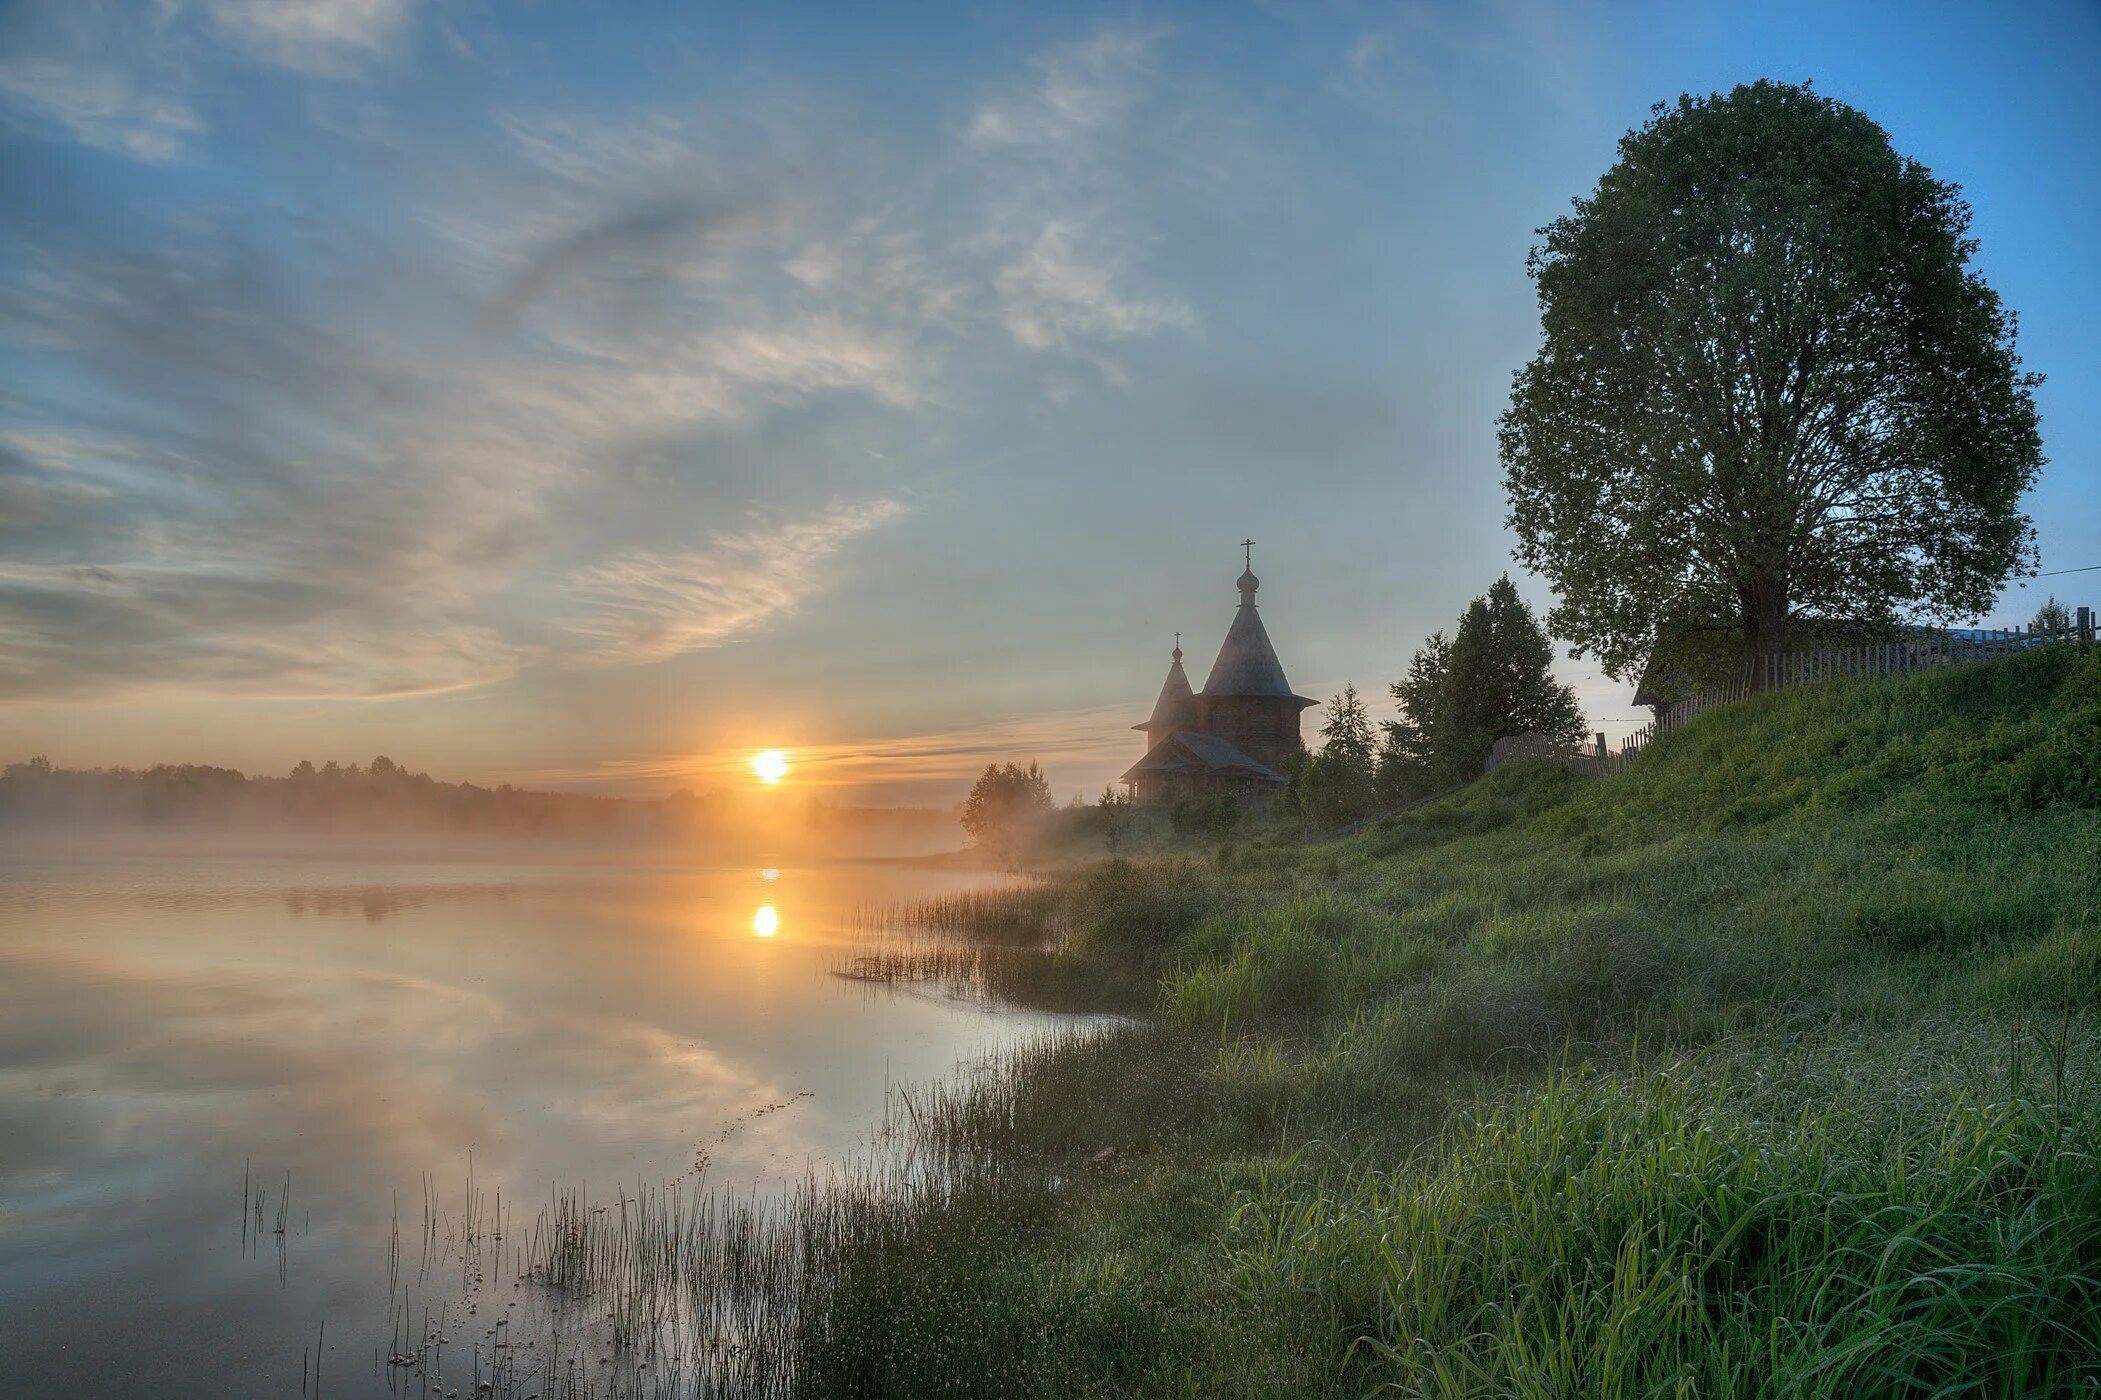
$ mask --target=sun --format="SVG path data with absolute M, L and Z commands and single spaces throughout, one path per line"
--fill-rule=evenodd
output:
M 788 754 L 783 750 L 771 749 L 755 753 L 750 760 L 751 770 L 761 781 L 769 785 L 778 783 L 785 777 L 790 767 Z

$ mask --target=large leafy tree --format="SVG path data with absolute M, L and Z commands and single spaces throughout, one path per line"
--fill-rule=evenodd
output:
M 2008 573 L 2033 558 L 2033 529 L 2018 504 L 2043 463 L 2035 406 L 2014 346 L 2015 320 L 1971 265 L 1970 212 L 1958 189 L 1894 150 L 1887 132 L 1859 111 L 1802 87 L 1764 81 L 1703 99 L 1683 97 L 1621 140 L 1620 157 L 1590 196 L 1543 230 L 1529 262 L 1543 314 L 1543 347 L 1516 378 L 1499 437 L 1520 561 L 1548 577 L 1560 598 L 1549 625 L 1617 677 L 1631 673 L 1661 638 L 1705 635 L 1750 658 L 1827 627 L 1947 619 L 1983 611 Z
M 1535 732 L 1572 743 L 1581 738 L 1586 719 L 1573 690 L 1553 677 L 1551 641 L 1506 574 L 1467 607 L 1450 642 L 1437 632 L 1414 656 L 1406 679 L 1391 686 L 1403 719 L 1388 726 L 1388 761 L 1407 768 L 1422 789 L 1478 776 L 1497 738 Z

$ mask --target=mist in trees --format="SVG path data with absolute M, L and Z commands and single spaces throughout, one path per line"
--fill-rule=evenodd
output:
M 954 814 L 929 808 L 856 808 L 817 799 L 752 801 L 726 793 L 682 789 L 662 798 L 623 798 L 439 781 L 380 755 L 367 765 L 301 760 L 286 777 L 254 776 L 211 765 L 159 765 L 149 768 L 65 769 L 40 756 L 0 768 L 0 826 L 53 833 L 79 829 L 226 834 L 232 836 L 441 834 L 451 836 L 732 847 L 759 842 L 838 844 L 859 848 L 933 850 L 953 844 Z
M 1014 864 L 1025 858 L 1045 829 L 1056 808 L 1048 782 L 1037 763 L 1031 762 L 1025 767 L 1013 762 L 988 764 L 960 809 L 960 820 L 973 845 L 1003 863 Z

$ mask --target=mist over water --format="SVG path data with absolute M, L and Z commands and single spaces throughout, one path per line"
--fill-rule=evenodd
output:
M 294 1394 L 324 1321 L 327 1395 L 389 1394 L 389 1249 L 395 1212 L 413 1237 L 429 1190 L 456 1217 L 470 1166 L 486 1211 L 496 1190 L 520 1230 L 554 1190 L 588 1184 L 594 1199 L 670 1181 L 768 1192 L 857 1151 L 881 1115 L 887 1085 L 952 1074 L 960 1062 L 1064 1020 L 844 982 L 831 972 L 854 945 L 856 912 L 988 883 L 986 875 L 866 861 L 687 868 L 358 857 L 24 850 L 0 851 L 0 1385 L 11 1394 Z

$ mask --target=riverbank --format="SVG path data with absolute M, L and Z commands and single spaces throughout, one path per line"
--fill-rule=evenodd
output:
M 1588 785 L 1558 771 L 1515 766 L 1442 802 L 1325 846 L 1224 847 L 1207 858 L 1101 865 L 1060 878 L 1038 903 L 1058 961 L 1151 988 L 1157 1020 L 1012 1056 L 912 1125 L 924 1149 L 964 1165 L 953 1190 L 919 1194 L 853 1247 L 829 1252 L 792 1349 L 805 1393 L 1318 1394 L 1391 1387 L 1422 1395 L 1737 1394 L 2061 1393 L 2092 1382 L 2101 1347 L 2101 1124 L 2092 1091 L 2096 949 L 2084 926 L 2101 878 L 2101 652 L 2069 647 L 1957 672 L 1797 690 L 1748 702 L 1669 735 L 1627 773 Z

